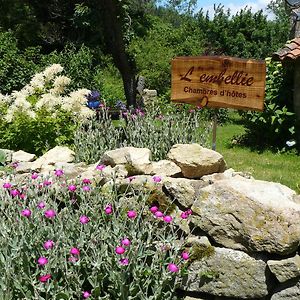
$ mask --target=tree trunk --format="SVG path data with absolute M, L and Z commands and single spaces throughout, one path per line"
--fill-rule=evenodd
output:
M 120 2 L 116 0 L 103 0 L 104 16 L 104 21 L 106 41 L 110 53 L 112 54 L 114 62 L 121 74 L 123 82 L 125 94 L 127 102 L 127 107 L 131 106 L 136 107 L 136 86 L 135 69 L 134 62 L 130 60 L 130 59 L 126 51 L 126 47 L 124 42 L 122 28 L 122 20 Z

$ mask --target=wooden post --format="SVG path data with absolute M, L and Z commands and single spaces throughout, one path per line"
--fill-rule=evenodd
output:
M 217 126 L 217 109 L 214 110 L 213 123 L 213 130 L 212 145 L 212 150 L 216 151 L 216 142 Z

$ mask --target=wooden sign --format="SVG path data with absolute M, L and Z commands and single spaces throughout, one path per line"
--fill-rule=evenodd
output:
M 192 104 L 210 107 L 219 107 L 262 111 L 264 106 L 265 85 L 266 75 L 266 66 L 264 61 L 251 60 L 235 58 L 223 56 L 202 56 L 198 57 L 178 57 L 172 60 L 172 83 L 171 100 L 175 102 Z

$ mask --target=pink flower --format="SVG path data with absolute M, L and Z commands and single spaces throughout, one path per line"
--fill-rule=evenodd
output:
M 189 258 L 189 253 L 185 251 L 183 252 L 182 252 L 181 256 L 183 260 L 188 260 Z
M 193 213 L 191 209 L 189 209 L 185 212 L 189 215 L 191 215 Z
M 128 218 L 132 219 L 136 218 L 137 214 L 134 210 L 129 210 L 127 213 Z
M 116 254 L 120 255 L 125 253 L 125 248 L 121 247 L 123 246 L 119 246 L 115 248 L 115 250 Z
M 27 197 L 26 196 L 23 192 L 22 194 L 19 194 L 19 198 L 23 200 Z
M 31 216 L 31 210 L 27 209 L 23 209 L 25 210 L 22 210 L 21 215 L 28 218 Z
M 105 214 L 109 215 L 112 214 L 113 209 L 112 208 L 112 204 L 111 206 L 110 204 L 106 206 L 105 209 Z
M 121 242 L 122 245 L 126 246 L 130 246 L 131 242 L 128 238 L 124 238 Z
M 38 178 L 40 176 L 36 173 L 34 173 L 31 175 L 31 179 L 35 179 L 34 180 Z
M 40 276 L 39 279 L 40 282 L 44 283 L 51 279 L 51 274 L 45 274 L 47 275 Z
M 47 240 L 43 245 L 46 250 L 52 249 L 54 247 L 54 243 L 53 240 Z
M 12 187 L 11 183 L 7 182 L 3 184 L 3 188 L 8 189 Z
M 155 217 L 160 218 L 164 216 L 164 214 L 160 211 L 156 211 L 158 212 L 155 212 L 154 216 L 155 214 Z
M 40 209 L 41 209 L 45 208 L 46 204 L 44 201 L 42 201 L 38 203 L 37 207 Z
M 78 248 L 74 247 L 72 249 L 71 247 L 70 254 L 75 255 L 80 255 L 80 250 Z
M 85 178 L 81 181 L 85 184 L 91 184 L 91 180 L 87 178 Z
M 48 263 L 48 259 L 45 257 L 40 257 L 37 262 L 38 262 L 39 265 L 42 266 L 46 265 Z
M 20 193 L 17 189 L 14 189 L 10 191 L 11 196 L 14 197 L 18 196 Z
M 168 270 L 173 273 L 177 273 L 179 270 L 178 266 L 177 265 L 173 263 L 169 263 L 168 266 Z
M 159 176 L 156 175 L 152 177 L 152 180 L 156 183 L 157 183 L 161 182 L 162 178 Z
M 73 256 L 72 256 L 68 258 L 68 261 L 72 263 L 76 263 L 79 259 L 77 257 Z
M 131 182 L 137 177 L 133 176 L 129 176 L 128 178 L 129 182 Z
M 171 223 L 173 219 L 171 216 L 167 215 L 168 216 L 164 216 L 163 219 L 166 223 Z
M 83 191 L 87 192 L 90 191 L 90 187 L 87 185 L 82 187 Z
M 75 186 L 77 185 L 69 185 L 68 188 L 69 191 L 74 192 L 75 192 L 77 187 Z
M 52 209 L 48 209 L 50 210 L 46 210 L 44 213 L 44 216 L 49 219 L 51 219 L 55 217 L 56 216 L 56 212 Z
M 103 171 L 104 170 L 106 166 L 102 164 L 96 166 L 96 170 Z
M 92 294 L 88 291 L 84 291 L 83 294 L 83 298 L 86 299 L 90 297 L 91 295 Z
M 81 215 L 80 218 L 80 223 L 82 224 L 86 224 L 90 221 L 89 217 L 88 217 L 85 215 Z
M 188 214 L 187 212 L 182 212 L 180 216 L 182 219 L 187 219 L 189 215 Z
M 156 213 L 158 211 L 158 207 L 156 206 L 152 206 L 150 209 L 150 210 L 152 213 Z
M 61 169 L 57 169 L 56 171 L 55 169 L 55 174 L 57 177 L 61 177 L 64 173 L 65 172 Z
M 124 266 L 127 266 L 129 263 L 129 259 L 127 258 L 123 258 L 119 260 L 119 263 Z
M 43 182 L 43 186 L 49 186 L 53 183 L 51 181 L 47 180 L 46 180 Z

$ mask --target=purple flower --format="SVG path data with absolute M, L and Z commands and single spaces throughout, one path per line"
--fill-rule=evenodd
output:
M 45 208 L 46 204 L 44 201 L 42 201 L 38 203 L 37 207 L 40 209 L 41 209 Z
M 124 266 L 127 266 L 129 263 L 129 259 L 127 258 L 123 258 L 119 260 L 119 263 Z
M 156 206 L 152 206 L 150 209 L 150 210 L 152 213 L 156 213 L 157 212 L 159 208 Z
M 34 173 L 31 175 L 31 179 L 35 179 L 34 180 L 38 178 L 40 176 L 36 173 Z
M 88 291 L 85 291 L 81 294 L 83 294 L 83 298 L 86 299 L 90 297 L 91 295 L 92 294 Z
M 56 212 L 52 209 L 48 209 L 50 210 L 46 210 L 44 213 L 44 216 L 49 219 L 51 219 L 55 217 L 56 216 Z
M 39 279 L 40 282 L 44 283 L 51 279 L 51 274 L 45 274 L 47 275 L 40 276 Z
M 122 245 L 126 246 L 130 246 L 131 242 L 128 238 L 124 238 L 121 242 Z
M 167 215 L 168 216 L 164 216 L 163 219 L 166 223 L 171 223 L 173 219 L 171 216 Z
M 55 169 L 55 174 L 57 177 L 61 177 L 64 173 L 65 172 L 61 169 L 57 169 L 56 171 Z
M 74 247 L 70 249 L 70 254 L 75 255 L 80 255 L 80 250 L 78 248 Z
M 156 216 L 154 217 L 160 218 L 164 216 L 164 214 L 160 211 L 156 211 L 154 215 Z
M 46 250 L 52 249 L 54 246 L 54 241 L 52 240 L 47 240 L 43 245 Z
M 87 192 L 90 191 L 91 188 L 87 185 L 82 187 L 83 191 Z
M 40 257 L 37 262 L 38 262 L 39 265 L 42 266 L 46 265 L 48 263 L 48 259 L 45 257 Z
M 133 219 L 135 219 L 137 215 L 137 213 L 133 210 L 129 210 L 127 213 L 128 218 Z
M 43 186 L 49 186 L 53 183 L 51 181 L 47 180 L 46 180 L 43 182 Z
M 81 215 L 80 218 L 80 223 L 82 224 L 86 224 L 90 221 L 89 217 L 88 217 L 85 215 Z
M 188 260 L 189 258 L 189 253 L 185 251 L 183 252 L 182 252 L 181 256 L 183 260 Z
M 115 250 L 116 254 L 120 255 L 125 253 L 125 248 L 121 247 L 123 246 L 119 246 L 115 248 Z
M 173 263 L 169 263 L 168 266 L 168 270 L 173 273 L 177 273 L 179 270 L 178 266 L 177 265 Z
M 104 210 L 106 212 L 104 213 L 108 215 L 112 214 L 113 208 L 112 210 L 112 205 L 110 204 L 106 206 Z
M 160 181 L 162 180 L 161 176 L 158 176 L 156 175 L 152 177 L 152 180 L 156 183 L 162 182 Z
M 17 189 L 14 189 L 10 191 L 11 196 L 14 197 L 18 196 L 20 193 Z
M 103 171 L 104 170 L 106 166 L 102 164 L 96 166 L 96 170 Z
M 31 216 L 31 210 L 27 209 L 25 209 L 21 211 L 21 215 L 28 218 Z
M 8 189 L 12 187 L 11 183 L 7 182 L 3 184 L 3 188 Z
M 69 185 L 68 188 L 69 191 L 74 192 L 75 192 L 77 187 L 75 186 L 77 185 Z
M 91 184 L 91 180 L 87 178 L 85 178 L 81 181 L 85 184 Z

